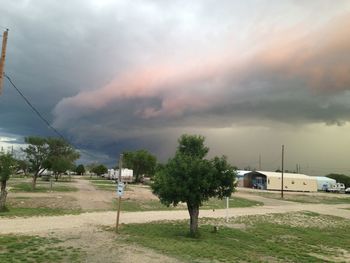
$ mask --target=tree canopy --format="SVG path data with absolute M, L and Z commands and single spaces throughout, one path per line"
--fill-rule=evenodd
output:
M 176 206 L 180 202 L 186 202 L 190 217 L 190 233 L 196 236 L 198 229 L 198 223 L 199 207 L 211 197 L 215 197 L 222 198 L 231 195 L 234 190 L 234 181 L 236 174 L 234 169 L 227 161 L 226 156 L 216 157 L 210 160 L 204 159 L 210 149 L 204 145 L 205 137 L 197 135 L 182 135 L 178 141 L 179 143 L 175 156 L 168 161 L 163 168 L 156 173 L 154 182 L 152 186 L 153 192 L 159 197 L 161 202 L 167 206 L 172 205 Z
M 97 165 L 92 168 L 91 172 L 92 172 L 100 176 L 101 175 L 107 173 L 108 171 L 107 167 L 102 164 L 98 165 Z
M 31 136 L 31 137 L 25 137 L 25 141 L 28 145 L 26 149 L 22 149 L 25 154 L 28 161 L 30 165 L 30 171 L 33 172 L 33 177 L 32 188 L 35 189 L 36 181 L 37 177 L 44 171 L 47 169 L 52 170 L 55 174 L 59 174 L 71 168 L 75 160 L 79 158 L 79 154 L 74 148 L 61 138 L 48 137 L 44 138 L 44 137 Z
M 146 150 L 139 150 L 135 151 L 128 151 L 123 153 L 123 167 L 127 168 L 132 169 L 135 176 L 135 182 L 139 182 L 141 178 L 142 175 L 152 177 L 154 174 L 157 162 L 157 160 L 155 156 L 150 153 Z
M 83 164 L 81 164 L 77 166 L 75 170 L 75 172 L 79 175 L 83 175 L 85 172 L 85 168 Z

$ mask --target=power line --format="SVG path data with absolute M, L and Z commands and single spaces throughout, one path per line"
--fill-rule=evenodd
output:
M 78 149 L 78 147 L 77 147 L 68 140 L 56 129 L 52 126 L 49 122 L 34 106 L 26 97 L 16 86 L 11 79 L 5 72 L 4 75 L 8 80 L 12 86 L 19 94 L 25 101 L 32 110 L 48 127 L 57 135 L 62 139 L 72 146 L 76 149 Z M 94 155 L 84 150 L 80 149 L 78 150 L 80 151 L 91 157 L 95 158 L 99 158 Z
M 62 134 L 58 131 L 49 123 L 47 119 L 45 119 L 42 115 L 33 105 L 25 96 L 16 86 L 12 81 L 10 77 L 5 73 L 4 72 L 4 76 L 8 79 L 11 84 L 25 101 L 36 115 L 51 129 L 52 129 L 54 133 L 56 133 L 59 137 L 68 142 Z

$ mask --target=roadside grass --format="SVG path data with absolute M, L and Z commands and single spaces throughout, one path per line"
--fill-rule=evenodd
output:
M 63 246 L 63 241 L 56 238 L 46 238 L 35 236 L 11 235 L 0 235 L 0 262 L 80 262 L 82 255 L 81 249 L 72 247 Z
M 41 207 L 37 208 L 25 207 L 13 207 L 9 206 L 4 209 L 5 210 L 0 210 L 0 217 L 21 217 L 42 216 L 55 216 L 71 214 L 79 214 L 83 212 L 81 209 L 73 209 L 53 208 L 49 208 Z
M 99 190 L 116 191 L 116 185 L 115 181 L 111 180 L 101 179 L 93 179 L 95 180 L 90 180 L 90 182 L 95 188 Z
M 231 218 L 228 224 L 223 221 L 213 219 L 200 219 L 200 238 L 190 238 L 188 234 L 188 221 L 165 221 L 143 224 L 132 224 L 122 225 L 119 238 L 127 242 L 140 245 L 188 262 L 335 262 L 350 262 L 350 256 L 350 221 L 336 217 L 320 215 L 315 213 L 303 212 L 297 213 L 250 216 Z M 218 232 L 213 232 L 213 225 L 220 225 Z M 291 220 L 299 222 L 299 224 L 290 224 Z
M 82 176 L 79 178 L 91 181 L 96 181 L 94 180 L 101 181 L 109 181 L 109 180 L 102 178 L 104 177 L 93 175 L 95 176 L 89 177 L 91 176 Z
M 134 200 L 128 199 L 130 200 L 122 200 L 121 205 L 121 210 L 126 212 L 145 211 L 151 211 L 174 210 L 186 210 L 187 208 L 186 204 L 182 203 L 175 207 L 172 206 L 168 207 L 162 204 L 157 200 Z M 234 197 L 235 198 L 230 198 L 229 203 L 230 208 L 242 207 L 246 207 L 259 206 L 264 204 L 257 201 L 253 201 L 242 198 Z M 215 198 L 213 198 L 206 202 L 199 208 L 204 210 L 211 209 L 222 209 L 226 207 L 226 200 L 222 200 Z M 119 201 L 114 200 L 114 207 L 116 210 Z
M 10 181 L 8 185 L 10 189 L 11 192 L 48 192 L 52 191 L 57 192 L 69 192 L 78 191 L 78 188 L 75 187 L 71 185 L 67 185 L 67 183 L 65 182 L 53 182 L 52 189 L 51 191 L 51 187 L 50 182 L 38 181 L 35 190 L 33 190 L 32 191 L 31 182 L 20 182 Z
M 263 197 L 275 199 L 289 201 L 303 203 L 325 204 L 350 204 L 350 195 L 348 198 L 347 196 L 341 197 L 332 196 L 332 193 L 329 193 L 329 196 L 310 195 L 302 194 L 289 194 L 289 195 L 285 193 L 283 199 L 280 198 L 280 193 L 260 192 L 244 192 L 246 193 L 254 195 L 262 196 Z

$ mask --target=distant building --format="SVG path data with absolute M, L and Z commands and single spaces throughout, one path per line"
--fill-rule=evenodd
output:
M 251 172 L 252 171 L 240 170 L 236 170 L 237 175 L 236 179 L 237 181 L 237 186 L 240 187 L 244 187 L 243 183 L 244 181 L 244 175 Z
M 255 188 L 269 190 L 281 190 L 281 173 L 274 172 L 258 171 L 252 171 L 244 174 L 243 185 L 245 187 L 251 188 Z M 283 189 L 286 191 L 292 191 L 313 192 L 317 192 L 318 186 L 316 178 L 314 177 L 302 174 L 284 173 L 283 180 Z
M 317 176 L 313 177 L 317 180 L 317 186 L 319 191 L 326 191 L 328 189 L 332 188 L 332 186 L 336 184 L 336 180 L 334 179 L 323 176 Z

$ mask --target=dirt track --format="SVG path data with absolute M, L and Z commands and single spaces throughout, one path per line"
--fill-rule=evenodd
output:
M 51 231 L 64 230 L 74 230 L 86 228 L 93 226 L 113 226 L 115 223 L 116 211 L 110 211 L 106 212 L 91 212 L 78 215 L 52 216 L 44 217 L 16 218 L 0 219 L 0 234 L 11 233 L 47 233 Z M 227 211 L 225 209 L 217 210 L 200 210 L 200 217 L 208 217 L 215 218 L 226 217 L 227 212 L 229 217 L 248 215 L 274 213 L 282 213 L 305 210 L 312 211 L 322 214 L 334 215 L 350 219 L 350 211 L 343 208 L 350 208 L 350 204 L 333 205 L 317 204 L 305 204 L 279 200 L 248 194 L 243 191 L 233 194 L 235 196 L 263 202 L 265 206 L 260 206 L 244 208 L 234 208 Z M 79 188 L 79 192 L 61 193 L 50 193 L 45 195 L 51 195 L 70 196 L 74 198 L 83 209 L 97 208 L 104 208 L 110 206 L 111 201 L 115 198 L 115 193 L 111 191 L 103 191 L 97 190 L 86 180 L 77 179 L 75 186 Z M 188 219 L 188 214 L 187 210 L 177 211 L 158 211 L 121 213 L 121 223 L 141 223 L 162 220 L 167 220 Z M 125 198 L 138 199 L 152 199 L 156 198 L 152 194 L 148 188 L 140 186 L 133 186 L 126 193 Z M 40 196 L 46 194 L 23 194 L 17 193 L 21 196 L 26 195 Z

